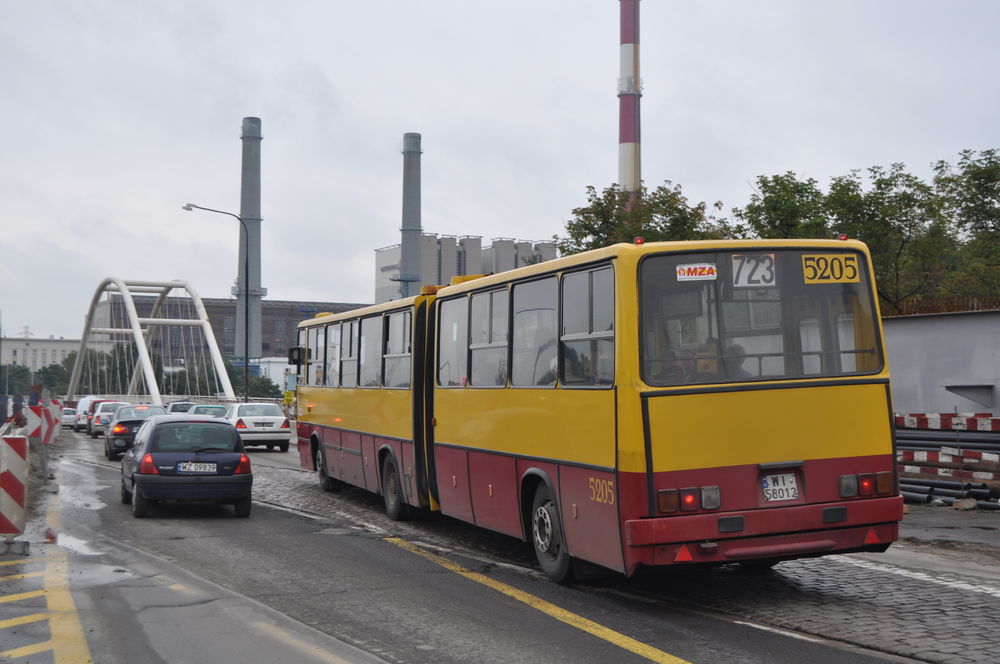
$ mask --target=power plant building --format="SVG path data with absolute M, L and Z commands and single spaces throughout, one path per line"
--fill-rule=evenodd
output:
M 421 233 L 419 245 L 419 274 L 414 274 L 411 279 L 403 281 L 401 268 L 402 252 L 399 243 L 375 250 L 375 302 L 380 303 L 402 298 L 403 285 L 415 280 L 418 292 L 420 286 L 448 284 L 453 276 L 496 273 L 552 259 L 557 255 L 555 242 L 534 242 L 502 238 L 493 239 L 490 245 L 483 247 L 481 238 L 476 236 L 465 236 L 461 237 Z

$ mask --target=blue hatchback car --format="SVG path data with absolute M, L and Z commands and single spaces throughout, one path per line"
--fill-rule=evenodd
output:
M 146 420 L 136 433 L 133 442 L 122 458 L 121 499 L 124 504 L 131 504 L 133 515 L 140 518 L 148 515 L 151 504 L 159 502 L 232 503 L 237 517 L 248 517 L 251 509 L 251 490 L 253 478 L 250 462 L 236 429 L 231 423 L 214 417 L 178 414 L 153 416 Z

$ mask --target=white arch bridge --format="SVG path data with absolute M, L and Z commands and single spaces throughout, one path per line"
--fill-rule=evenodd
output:
M 145 401 L 162 405 L 164 395 L 189 399 L 210 398 L 220 400 L 235 400 L 232 385 L 201 298 L 189 283 L 181 280 L 165 281 L 131 281 L 110 277 L 103 280 L 93 296 L 86 318 L 79 350 L 68 387 L 67 401 L 81 394 L 112 396 L 127 401 Z

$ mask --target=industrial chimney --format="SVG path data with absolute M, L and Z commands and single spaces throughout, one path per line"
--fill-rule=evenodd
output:
M 400 298 L 416 295 L 419 291 L 421 277 L 420 260 L 421 216 L 421 184 L 420 177 L 421 133 L 404 133 L 403 188 L 400 267 L 398 280 L 400 281 Z
M 634 193 L 639 191 L 641 184 L 640 115 L 641 82 L 639 72 L 639 0 L 620 0 L 620 76 L 618 82 L 619 112 L 619 184 L 624 191 Z
M 260 240 L 261 214 L 261 119 L 256 117 L 244 117 L 242 123 L 242 164 L 240 217 L 245 227 L 240 229 L 240 242 L 238 278 L 233 293 L 237 300 L 236 331 L 236 355 L 260 358 L 262 354 L 261 315 L 261 297 L 267 293 L 261 286 L 261 244 Z M 244 312 L 245 302 L 249 303 L 249 350 L 244 352 L 244 322 L 247 316 Z M 244 264 L 248 269 L 248 283 L 244 283 Z M 243 294 L 249 287 L 249 297 L 245 299 Z

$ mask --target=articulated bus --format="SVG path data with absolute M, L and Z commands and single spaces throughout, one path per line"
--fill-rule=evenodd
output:
M 799 557 L 858 551 L 883 551 L 897 538 L 903 503 L 897 489 L 889 374 L 867 247 L 853 240 L 773 240 L 619 244 L 487 276 L 459 279 L 413 297 L 334 315 L 321 314 L 299 325 L 299 346 L 289 354 L 300 369 L 297 396 L 298 446 L 302 466 L 317 471 L 322 488 L 333 491 L 347 484 L 382 494 L 389 517 L 401 520 L 414 508 L 434 511 L 531 542 L 544 573 L 561 582 L 588 563 L 630 575 L 643 566 L 738 563 L 753 568 Z

